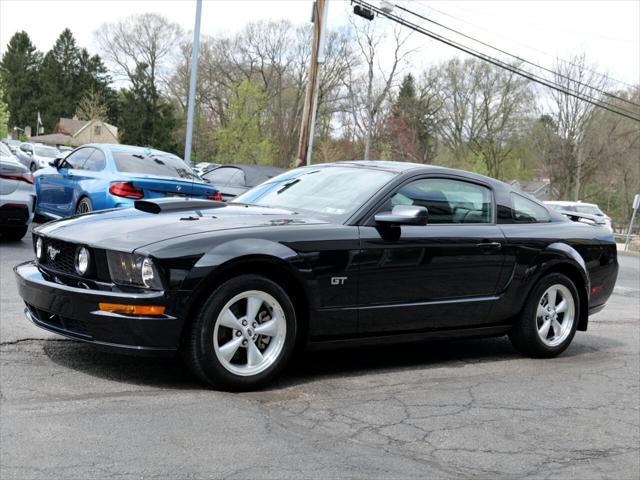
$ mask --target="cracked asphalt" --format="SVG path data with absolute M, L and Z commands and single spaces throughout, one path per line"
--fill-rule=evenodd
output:
M 31 258 L 31 240 L 16 243 L 0 243 L 0 477 L 4 479 L 62 479 L 111 478 L 125 479 L 274 478 L 518 478 L 636 479 L 640 477 L 640 257 L 622 256 L 619 282 L 606 310 L 592 317 L 588 333 L 579 332 L 565 354 L 553 360 L 533 360 L 519 356 L 505 338 L 305 353 L 271 389 L 238 395 L 204 389 L 177 360 L 129 357 L 99 352 L 86 345 L 56 337 L 34 327 L 24 320 L 11 269 L 16 263 Z

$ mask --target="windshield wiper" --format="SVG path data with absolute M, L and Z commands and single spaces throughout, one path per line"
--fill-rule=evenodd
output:
M 287 183 L 276 192 L 277 194 L 281 194 L 295 184 L 301 181 L 301 178 L 297 178 L 293 180 L 292 180 Z

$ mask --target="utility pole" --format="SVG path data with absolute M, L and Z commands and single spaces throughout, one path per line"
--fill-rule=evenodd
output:
M 311 164 L 311 156 L 312 152 L 319 83 L 318 73 L 320 64 L 324 63 L 324 50 L 326 23 L 329 0 L 315 0 L 313 7 L 313 15 L 312 20 L 314 24 L 313 30 L 311 54 L 308 83 L 306 92 L 301 124 L 299 146 L 296 166 Z
M 200 36 L 201 13 L 202 7 L 202 0 L 196 0 L 196 13 L 194 31 L 194 37 L 192 51 L 191 68 L 189 94 L 188 101 L 187 124 L 184 160 L 189 166 L 190 162 L 192 144 L 193 124 L 195 97 L 198 63 Z

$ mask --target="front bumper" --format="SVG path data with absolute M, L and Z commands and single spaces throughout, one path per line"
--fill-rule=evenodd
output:
M 47 279 L 32 261 L 18 265 L 14 269 L 18 286 L 18 291 L 26 305 L 25 313 L 28 319 L 41 328 L 67 337 L 86 342 L 108 349 L 131 353 L 142 353 L 171 355 L 177 350 L 183 323 L 177 318 L 167 314 L 154 316 L 127 315 L 101 311 L 98 307 L 99 302 L 139 305 L 170 305 L 164 292 L 153 292 L 133 293 L 88 289 L 57 283 L 52 279 Z

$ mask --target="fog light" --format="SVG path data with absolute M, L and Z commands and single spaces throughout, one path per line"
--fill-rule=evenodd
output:
M 40 260 L 42 259 L 43 249 L 43 241 L 41 237 L 37 237 L 35 244 L 35 249 L 36 257 L 39 261 Z
M 89 253 L 88 249 L 84 247 L 80 247 L 77 251 L 76 255 L 75 264 L 75 268 L 77 272 L 81 275 L 85 275 L 88 271 L 90 262 L 89 261 Z

